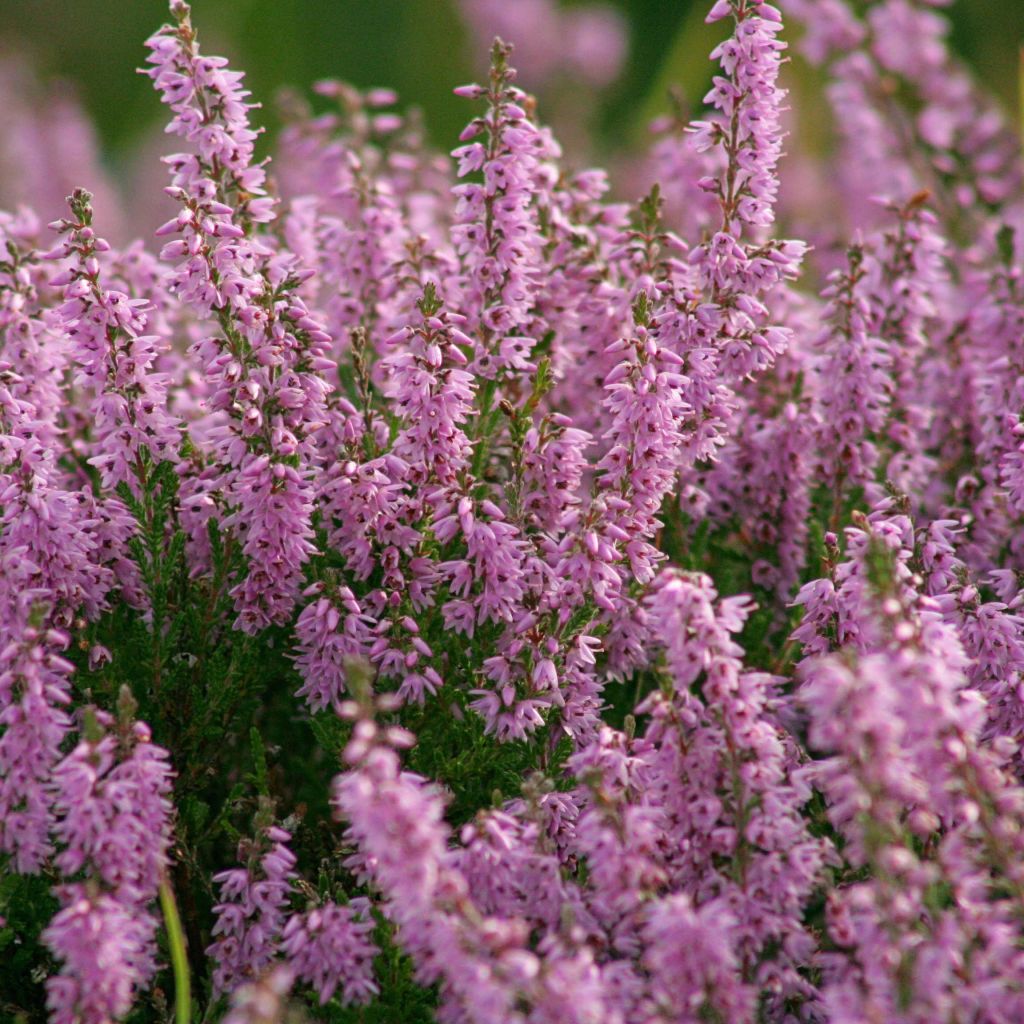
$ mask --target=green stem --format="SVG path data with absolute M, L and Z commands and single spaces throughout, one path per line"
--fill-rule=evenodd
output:
M 190 979 L 185 940 L 173 890 L 168 880 L 164 878 L 161 883 L 159 891 L 161 907 L 165 921 L 175 984 L 175 1024 L 190 1024 L 191 997 L 190 986 Z

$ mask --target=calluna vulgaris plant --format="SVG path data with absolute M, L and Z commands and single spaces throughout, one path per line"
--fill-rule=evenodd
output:
M 167 195 L 177 207 L 154 245 L 111 246 L 83 187 L 48 233 L 28 208 L 0 216 L 0 1017 L 25 1023 L 446 1021 L 452 1024 L 1010 1024 L 1024 1020 L 1024 214 L 1019 140 L 948 50 L 942 0 L 786 0 L 800 46 L 827 78 L 836 142 L 825 158 L 800 157 L 798 195 L 779 187 L 786 107 L 782 14 L 764 0 L 716 0 L 707 18 L 722 29 L 706 111 L 689 124 L 666 120 L 639 177 L 660 181 L 634 206 L 611 200 L 604 172 L 573 170 L 516 79 L 511 46 L 495 40 L 487 81 L 458 88 L 469 121 L 451 162 L 430 151 L 416 119 L 393 113 L 393 94 L 322 83 L 327 114 L 291 107 L 272 164 L 262 158 L 242 75 L 201 51 L 186 3 L 173 0 L 172 21 L 149 39 L 146 73 L 170 112 Z

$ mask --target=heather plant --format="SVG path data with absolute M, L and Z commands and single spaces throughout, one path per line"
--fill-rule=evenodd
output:
M 173 215 L 151 237 L 115 246 L 84 179 L 48 229 L 28 207 L 0 215 L 0 1017 L 23 1024 L 251 1024 L 437 1021 L 459 1024 L 1007 1024 L 1024 1019 L 1024 426 L 1024 211 L 1020 140 L 948 48 L 941 0 L 716 1 L 706 19 L 721 32 L 703 111 L 661 119 L 638 200 L 602 171 L 576 167 L 517 80 L 515 46 L 495 39 L 483 84 L 458 86 L 468 122 L 450 158 L 429 148 L 420 122 L 387 90 L 319 82 L 315 109 L 290 96 L 277 145 L 265 146 L 242 74 L 203 50 L 187 3 L 172 0 L 170 22 L 149 38 L 146 68 L 180 151 L 164 156 Z M 835 138 L 806 168 L 830 217 L 796 233 L 807 204 L 786 186 L 788 39 L 824 78 Z M 615 77 L 623 43 L 606 8 L 560 12 L 539 0 L 528 7 L 544 24 L 579 23 L 599 45 L 598 64 L 572 53 L 594 89 Z M 514 5 L 466 2 L 477 30 L 528 31 Z M 547 37 L 521 51 L 542 76 L 558 77 Z

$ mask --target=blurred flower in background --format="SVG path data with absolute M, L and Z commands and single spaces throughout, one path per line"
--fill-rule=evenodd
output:
M 482 73 L 494 35 L 514 45 L 520 85 L 538 98 L 540 120 L 552 126 L 572 164 L 611 163 L 618 171 L 624 198 L 635 199 L 647 186 L 649 173 L 632 158 L 650 142 L 650 126 L 670 139 L 699 105 L 708 85 L 706 56 L 712 36 L 703 22 L 704 5 L 682 0 L 360 0 L 330 4 L 317 0 L 198 0 L 205 43 L 249 70 L 247 81 L 264 108 L 259 117 L 273 138 L 285 119 L 279 99 L 287 86 L 308 94 L 318 79 L 340 79 L 363 89 L 384 84 L 397 88 L 400 110 L 412 97 L 422 108 L 424 125 L 439 152 L 450 150 L 462 125 L 463 111 L 451 88 Z M 86 181 L 95 195 L 96 217 L 114 241 L 147 236 L 173 209 L 159 198 L 162 181 L 160 113 L 141 77 L 131 72 L 143 59 L 138 42 L 166 17 L 161 0 L 144 0 L 128 5 L 112 0 L 0 0 L 8 50 L 0 52 L 0 206 L 32 205 L 44 218 L 62 214 L 65 194 Z M 1024 35 L 1024 7 L 1019 0 L 991 0 L 983 4 L 960 0 L 951 7 L 954 46 L 1008 108 L 1017 104 L 1018 48 Z M 820 110 L 797 126 L 787 148 L 794 168 L 824 133 Z M 786 72 L 795 95 L 815 88 L 814 71 L 797 58 Z M 665 186 L 670 206 L 681 212 L 690 198 L 673 195 L 670 181 Z
M 522 87 L 544 91 L 575 79 L 598 90 L 610 85 L 621 73 L 628 52 L 628 31 L 625 18 L 615 8 L 603 3 L 579 7 L 562 7 L 554 0 L 520 0 L 511 4 L 504 0 L 462 0 L 461 8 L 470 27 L 480 63 L 485 64 L 490 41 L 497 36 L 513 43 Z

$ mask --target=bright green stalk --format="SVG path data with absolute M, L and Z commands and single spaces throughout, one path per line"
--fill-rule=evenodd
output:
M 168 880 L 164 878 L 160 886 L 160 902 L 166 926 L 175 986 L 175 1024 L 190 1024 L 191 997 L 190 986 L 190 977 L 184 936 L 173 890 Z

